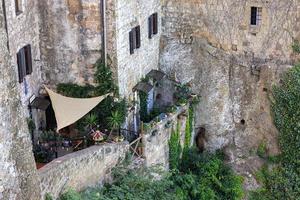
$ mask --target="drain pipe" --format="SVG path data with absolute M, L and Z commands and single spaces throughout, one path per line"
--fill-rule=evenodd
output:
M 106 0 L 101 0 L 100 6 L 101 6 L 100 13 L 102 25 L 102 31 L 103 29 L 102 36 L 102 61 L 105 65 L 106 67 L 107 61 L 107 51 L 106 47 L 107 49 L 106 40 L 107 33 L 106 20 Z

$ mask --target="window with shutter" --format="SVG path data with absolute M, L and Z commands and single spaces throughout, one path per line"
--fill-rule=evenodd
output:
M 153 34 L 157 34 L 158 32 L 158 15 L 159 14 L 155 13 L 152 15 L 153 21 Z
M 151 39 L 152 38 L 153 30 L 153 19 L 151 15 L 148 19 L 148 38 Z
M 18 15 L 22 13 L 22 0 L 15 0 L 15 9 L 16 15 Z
M 21 83 L 24 81 L 24 77 L 32 73 L 32 60 L 31 47 L 29 44 L 18 51 L 17 56 L 18 74 L 19 79 L 19 83 Z
M 134 52 L 134 40 L 133 33 L 132 29 L 129 33 L 129 42 L 130 54 L 133 54 Z
M 26 75 L 28 75 L 32 73 L 32 60 L 31 49 L 31 45 L 28 45 L 24 48 L 25 52 L 26 68 Z
M 141 26 L 136 26 L 138 27 L 135 27 L 134 31 L 135 29 L 135 35 L 136 47 L 137 49 L 140 48 L 141 44 L 140 27 Z
M 17 54 L 17 58 L 18 72 L 19 83 L 22 83 L 24 78 L 22 63 L 21 53 L 20 50 Z

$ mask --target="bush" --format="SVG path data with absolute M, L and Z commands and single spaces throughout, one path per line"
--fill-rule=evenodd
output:
M 81 195 L 79 193 L 72 189 L 68 189 L 66 193 L 62 194 L 59 200 L 82 200 Z

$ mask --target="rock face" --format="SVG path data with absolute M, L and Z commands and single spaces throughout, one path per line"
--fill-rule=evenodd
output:
M 1 116 L 0 131 L 0 199 L 11 200 L 11 199 L 38 200 L 40 199 L 38 180 L 36 173 L 29 133 L 20 100 L 20 89 L 17 85 L 17 78 L 14 69 L 11 64 L 7 46 L 7 35 L 5 29 L 2 1 L 0 3 L 0 81 L 0 89 L 1 93 L 0 98 L 0 114 Z
M 43 79 L 44 83 L 52 85 L 63 82 L 70 82 L 82 84 L 87 83 L 92 83 L 93 79 L 94 69 L 93 65 L 101 56 L 101 37 L 102 31 L 101 24 L 100 1 L 94 0 L 66 0 L 54 2 L 43 0 L 38 2 L 39 29 L 40 39 L 41 59 L 43 62 Z
M 277 131 L 273 124 L 271 115 L 269 98 L 272 85 L 279 82 L 281 74 L 292 65 L 296 58 L 291 49 L 294 39 L 299 39 L 300 22 L 299 21 L 300 5 L 299 1 L 287 0 L 283 2 L 279 0 L 268 1 L 202 0 L 185 1 L 179 0 L 164 0 L 163 5 L 163 34 L 161 42 L 160 68 L 168 73 L 175 74 L 180 81 L 191 83 L 194 91 L 202 96 L 201 102 L 197 108 L 196 117 L 196 127 L 205 127 L 207 131 L 207 140 L 206 149 L 211 150 L 225 148 L 230 162 L 236 171 L 245 176 L 245 189 L 252 189 L 258 186 L 252 174 L 262 165 L 262 160 L 256 156 L 256 150 L 260 143 L 267 143 L 268 154 L 277 154 L 279 151 L 277 143 Z M 251 7 L 261 8 L 261 17 L 258 25 L 250 26 Z

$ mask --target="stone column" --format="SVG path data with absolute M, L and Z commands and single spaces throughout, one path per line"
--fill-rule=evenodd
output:
M 7 37 L 5 29 L 5 21 L 2 2 L 0 0 L 0 94 L 0 172 L 0 199 L 7 200 L 41 200 L 40 194 L 39 181 L 38 180 L 33 156 L 30 136 L 26 122 L 24 111 L 21 105 L 19 93 L 20 94 L 15 66 L 11 65 L 7 44 Z

